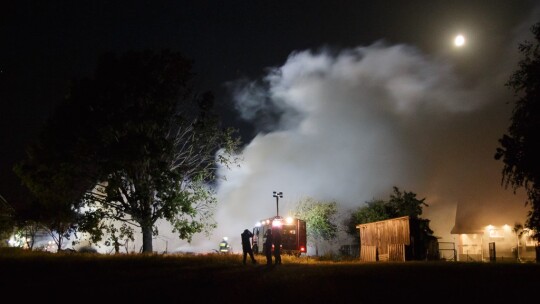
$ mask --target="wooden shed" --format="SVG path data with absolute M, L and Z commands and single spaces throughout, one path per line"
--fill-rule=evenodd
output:
M 437 239 L 433 236 L 426 234 L 424 229 L 429 220 L 419 219 L 412 219 L 407 216 L 380 221 L 356 225 L 359 230 L 360 242 L 360 261 L 400 261 L 415 260 L 434 259 L 438 258 L 438 246 Z

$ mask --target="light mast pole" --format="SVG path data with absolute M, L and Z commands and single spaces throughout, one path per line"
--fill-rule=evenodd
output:
M 279 198 L 283 198 L 283 194 L 284 193 L 280 192 L 273 191 L 273 197 L 277 198 L 276 199 L 276 206 L 277 214 L 276 214 L 279 218 L 279 205 L 278 207 L 279 202 Z

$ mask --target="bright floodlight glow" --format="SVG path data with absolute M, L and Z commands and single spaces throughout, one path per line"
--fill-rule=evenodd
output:
M 281 227 L 282 225 L 282 221 L 279 219 L 275 219 L 274 221 L 273 219 L 272 226 L 275 227 Z
M 464 45 L 465 43 L 465 37 L 462 35 L 460 34 L 455 37 L 454 42 L 455 46 L 460 47 Z
M 287 217 L 286 219 L 286 223 L 289 224 L 290 224 L 294 221 L 293 220 L 291 217 Z

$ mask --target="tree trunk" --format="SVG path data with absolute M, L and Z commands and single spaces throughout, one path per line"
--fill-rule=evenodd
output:
M 143 244 L 142 253 L 151 253 L 153 252 L 152 239 L 152 225 L 144 224 L 142 224 L 141 227 L 143 239 Z

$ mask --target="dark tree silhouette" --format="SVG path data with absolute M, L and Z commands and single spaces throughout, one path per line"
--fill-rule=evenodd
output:
M 511 187 L 515 193 L 520 187 L 527 191 L 527 200 L 524 204 L 531 206 L 525 226 L 535 231 L 534 239 L 540 239 L 540 104 L 540 22 L 532 26 L 531 30 L 536 41 L 525 41 L 519 44 L 518 48 L 523 57 L 519 62 L 519 67 L 511 76 L 506 85 L 513 90 L 516 99 L 511 119 L 511 123 L 506 133 L 499 140 L 500 146 L 496 149 L 495 160 L 503 160 L 504 166 L 502 172 L 502 182 L 505 188 Z
M 2 195 L 0 195 L 0 247 L 7 245 L 7 240 L 11 235 L 11 234 L 15 228 L 14 219 L 15 211 L 11 205 L 6 201 Z
M 420 219 L 424 206 L 429 206 L 425 202 L 425 198 L 418 199 L 416 193 L 405 191 L 402 192 L 398 187 L 393 187 L 393 191 L 388 201 L 376 199 L 366 202 L 366 205 L 358 208 L 353 212 L 350 215 L 344 222 L 348 234 L 354 236 L 358 236 L 358 229 L 355 227 L 359 224 L 367 223 L 385 220 L 397 217 L 408 216 L 413 220 Z M 422 229 L 426 235 L 432 235 L 433 231 L 429 227 L 427 220 L 422 220 Z
M 213 111 L 213 96 L 208 92 L 198 95 L 193 84 L 192 62 L 178 53 L 165 50 L 160 52 L 149 51 L 129 52 L 121 55 L 107 54 L 101 57 L 94 77 L 74 82 L 70 93 L 47 123 L 40 141 L 30 149 L 29 157 L 16 167 L 16 171 L 26 185 L 39 197 L 50 202 L 68 202 L 77 210 L 83 207 L 85 216 L 80 222 L 81 229 L 92 234 L 94 242 L 102 238 L 104 232 L 119 232 L 130 239 L 131 234 L 121 222 L 141 229 L 144 252 L 153 252 L 152 237 L 158 234 L 156 223 L 160 218 L 169 221 L 180 238 L 190 240 L 194 233 L 208 232 L 215 227 L 212 217 L 215 200 L 212 189 L 208 185 L 216 179 L 216 170 L 219 165 L 227 166 L 235 162 L 235 150 L 238 144 L 233 130 L 222 128 L 217 116 Z M 118 242 L 116 234 L 111 240 Z

